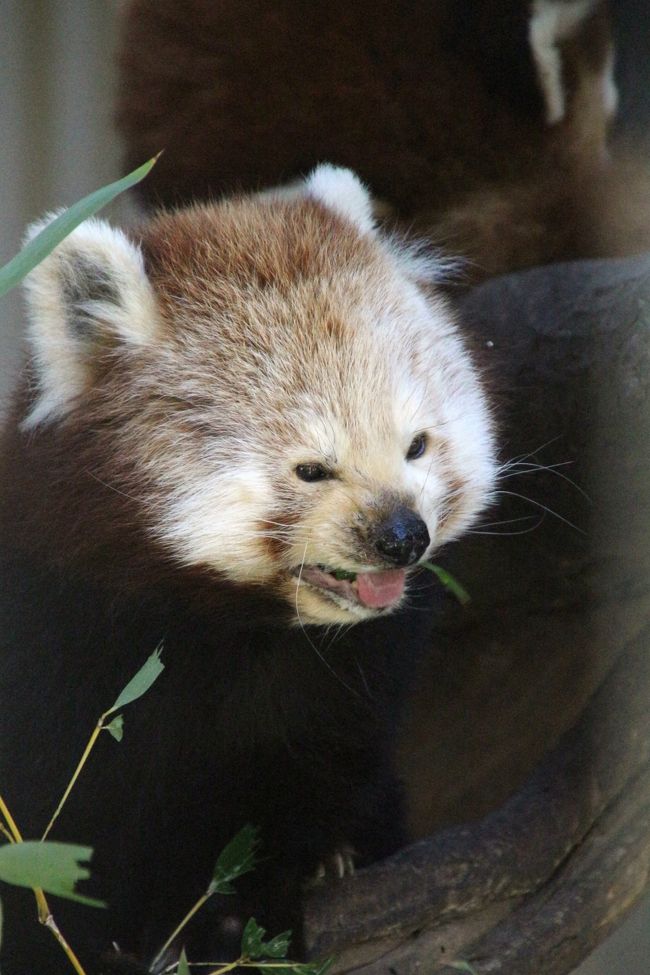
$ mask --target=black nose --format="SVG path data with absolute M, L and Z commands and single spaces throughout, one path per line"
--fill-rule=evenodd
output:
M 426 524 L 418 515 L 408 508 L 402 507 L 392 512 L 390 516 L 378 524 L 374 533 L 374 546 L 384 559 L 396 565 L 403 566 L 408 566 L 418 561 L 427 549 L 430 539 Z

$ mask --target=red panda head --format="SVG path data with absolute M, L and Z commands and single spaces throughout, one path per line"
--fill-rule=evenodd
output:
M 402 602 L 411 570 L 434 549 L 466 528 L 490 495 L 494 476 L 493 438 L 484 393 L 446 305 L 431 284 L 438 263 L 375 229 L 368 192 L 350 171 L 323 165 L 298 186 L 157 215 L 132 238 L 96 219 L 80 226 L 27 280 L 34 393 L 21 425 L 28 437 L 65 439 L 66 430 L 81 431 L 93 445 L 77 476 L 93 478 L 137 504 L 138 523 L 120 530 L 143 532 L 163 557 L 178 567 L 205 570 L 233 584 L 257 587 L 288 604 L 294 621 L 323 624 L 350 622 L 388 612 Z

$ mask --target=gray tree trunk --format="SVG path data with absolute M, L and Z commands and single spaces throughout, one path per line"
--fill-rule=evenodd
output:
M 650 859 L 650 258 L 560 264 L 493 280 L 462 299 L 462 309 L 495 392 L 504 462 L 499 506 L 482 519 L 481 533 L 463 541 L 442 560 L 470 590 L 473 602 L 464 610 L 448 599 L 431 657 L 421 676 L 401 751 L 402 770 L 409 790 L 412 826 L 421 841 L 337 886 L 313 892 L 306 910 L 307 939 L 313 955 L 337 954 L 337 969 L 368 975 L 457 972 L 451 963 L 469 962 L 479 975 L 562 975 L 571 971 L 613 928 L 648 886 Z

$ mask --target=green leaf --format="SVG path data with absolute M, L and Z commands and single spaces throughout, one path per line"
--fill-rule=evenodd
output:
M 121 179 L 97 190 L 82 199 L 60 214 L 38 233 L 10 262 L 0 269 L 0 297 L 14 287 L 35 267 L 42 261 L 82 222 L 92 216 L 123 192 L 140 182 L 149 172 L 157 160 L 160 153 Z
M 247 922 L 242 934 L 241 947 L 241 954 L 253 959 L 262 957 L 261 947 L 263 943 L 263 939 L 266 932 L 264 928 L 258 925 L 254 918 L 251 917 Z
M 418 564 L 429 570 L 435 574 L 443 585 L 455 596 L 462 605 L 465 605 L 471 601 L 471 597 L 461 584 L 447 571 L 441 567 L 433 563 L 426 561 L 422 561 Z
M 118 742 L 121 742 L 123 738 L 123 730 L 124 720 L 121 714 L 115 717 L 109 724 L 104 726 L 105 730 L 109 732 Z
M 121 692 L 112 707 L 105 712 L 106 716 L 131 703 L 146 693 L 164 669 L 164 665 L 160 659 L 162 644 L 150 656 L 145 663 Z
M 0 900 L 0 949 L 2 945 L 3 925 L 3 917 L 2 904 Z
M 357 577 L 357 573 L 341 569 L 335 569 L 330 572 L 337 580 L 341 580 L 354 581 Z
M 448 963 L 450 967 L 462 972 L 468 973 L 468 975 L 478 975 L 475 968 L 465 961 L 457 961 Z
M 53 842 L 25 841 L 0 847 L 0 879 L 11 884 L 32 888 L 41 888 L 46 892 L 97 907 L 106 907 L 104 902 L 77 893 L 74 889 L 77 882 L 90 876 L 89 870 L 79 864 L 90 860 L 93 850 L 89 847 Z
M 254 918 L 250 918 L 245 927 L 242 935 L 241 954 L 253 959 L 266 958 L 277 959 L 286 957 L 290 945 L 291 931 L 282 932 L 267 942 L 263 940 L 266 933 L 265 929 L 257 924 Z
M 190 975 L 190 970 L 185 951 L 183 948 L 179 957 L 177 969 L 177 975 Z
M 292 932 L 290 929 L 275 936 L 263 945 L 263 952 L 265 956 L 275 959 L 281 958 L 285 958 L 288 952 L 291 940 Z
M 214 869 L 213 878 L 208 888 L 210 893 L 218 892 L 224 894 L 235 893 L 231 882 L 241 876 L 253 870 L 256 860 L 256 852 L 259 845 L 258 829 L 249 824 L 242 828 L 220 854 Z

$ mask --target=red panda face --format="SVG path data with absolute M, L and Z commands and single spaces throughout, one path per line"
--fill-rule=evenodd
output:
M 23 426 L 30 429 L 86 423 L 100 429 L 107 445 L 102 477 L 138 501 L 145 531 L 179 566 L 208 568 L 233 583 L 262 587 L 288 603 L 295 622 L 324 624 L 351 622 L 390 611 L 405 599 L 410 571 L 434 549 L 466 528 L 490 495 L 494 474 L 493 439 L 484 394 L 445 303 L 422 279 L 436 272 L 435 262 L 374 230 L 369 196 L 351 172 L 322 165 L 303 184 L 284 190 L 157 216 L 143 230 L 137 243 L 95 220 L 75 232 L 28 280 L 36 395 Z

